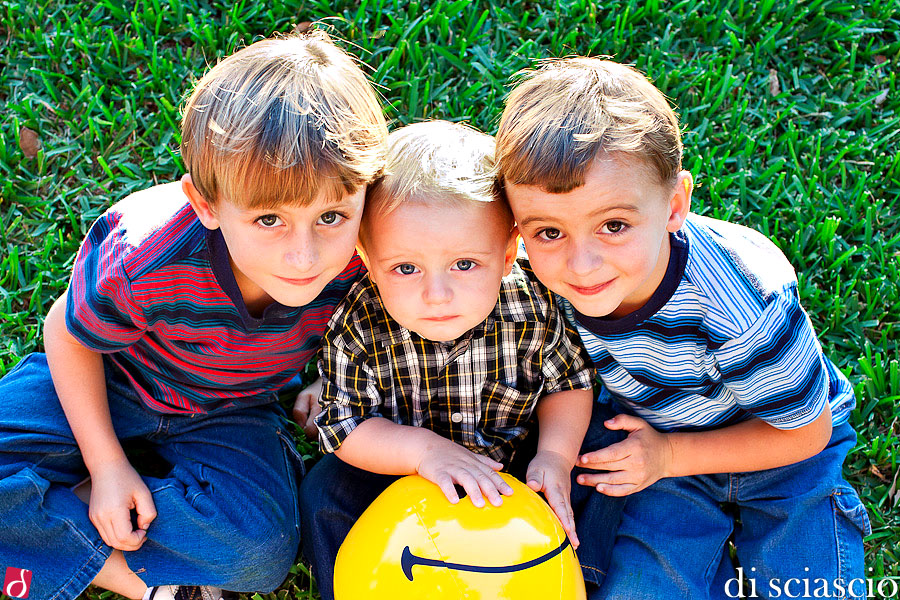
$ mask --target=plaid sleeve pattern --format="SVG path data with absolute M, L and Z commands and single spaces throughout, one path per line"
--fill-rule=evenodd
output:
M 450 344 L 429 341 L 400 326 L 386 313 L 376 289 L 367 276 L 360 281 L 337 310 L 325 335 L 320 370 L 323 379 L 322 412 L 317 418 L 322 451 L 333 452 L 361 421 L 378 415 L 399 424 L 427 428 L 470 449 L 507 464 L 519 441 L 528 433 L 535 404 L 544 394 L 570 389 L 591 389 L 592 377 L 577 339 L 559 316 L 553 297 L 516 265 L 511 275 L 504 278 L 496 308 L 485 321 Z

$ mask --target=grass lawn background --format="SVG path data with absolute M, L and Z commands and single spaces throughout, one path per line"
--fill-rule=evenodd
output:
M 321 18 L 368 67 L 393 127 L 430 117 L 461 120 L 494 134 L 511 75 L 538 59 L 574 54 L 611 55 L 644 71 L 676 105 L 684 129 L 685 165 L 698 181 L 693 211 L 754 227 L 774 239 L 798 271 L 800 294 L 826 352 L 854 383 L 859 403 L 851 418 L 860 438 L 845 466 L 846 476 L 862 495 L 874 527 L 866 545 L 871 577 L 900 576 L 900 495 L 897 490 L 900 381 L 900 268 L 900 88 L 900 10 L 895 0 L 854 3 L 835 0 L 732 2 L 713 0 L 531 3 L 435 2 L 220 2 L 216 0 L 53 2 L 1 0 L 0 5 L 0 346 L 0 376 L 41 345 L 41 322 L 52 301 L 65 289 L 75 252 L 88 227 L 106 208 L 130 192 L 180 177 L 178 113 L 188 86 L 218 59 L 262 37 Z M 283 587 L 268 598 L 314 598 L 306 567 L 299 561 Z M 298 445 L 309 454 L 313 447 L 301 438 Z M 92 589 L 84 597 L 107 597 Z

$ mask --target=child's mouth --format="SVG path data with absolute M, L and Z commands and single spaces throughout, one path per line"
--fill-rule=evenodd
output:
M 572 288 L 578 294 L 587 296 L 596 294 L 608 288 L 615 280 L 615 278 L 597 285 L 588 287 L 577 286 L 569 283 L 569 287 Z

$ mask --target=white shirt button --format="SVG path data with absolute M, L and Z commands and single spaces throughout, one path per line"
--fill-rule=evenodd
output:
M 463 416 L 461 413 L 457 412 L 451 415 L 451 421 L 455 423 L 459 423 L 463 421 Z

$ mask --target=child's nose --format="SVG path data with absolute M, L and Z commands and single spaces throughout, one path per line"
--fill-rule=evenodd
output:
M 300 273 L 306 273 L 313 269 L 319 261 L 318 245 L 313 236 L 306 233 L 301 233 L 293 236 L 288 249 L 285 254 L 285 262 Z
M 438 276 L 426 276 L 423 294 L 424 300 L 429 304 L 435 305 L 448 303 L 452 298 L 452 290 L 445 278 Z
M 573 274 L 581 277 L 585 277 L 589 276 L 601 266 L 603 261 L 601 255 L 595 245 L 595 244 L 588 242 L 573 243 L 567 259 L 567 268 Z

